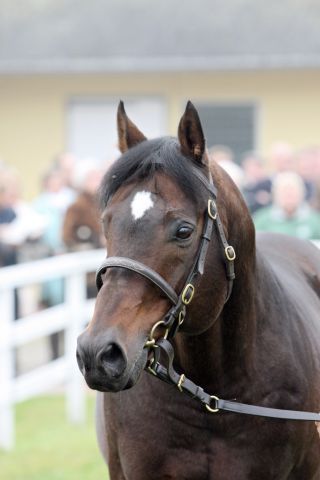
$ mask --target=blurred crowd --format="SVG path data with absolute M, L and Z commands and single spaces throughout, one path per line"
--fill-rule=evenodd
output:
M 26 201 L 23 197 L 23 182 L 17 170 L 0 162 L 0 266 L 8 266 L 23 262 L 50 257 L 77 250 L 99 248 L 103 246 L 103 242 L 97 205 L 97 191 L 105 169 L 93 159 L 89 159 L 79 162 L 70 154 L 62 154 L 55 159 L 42 176 L 39 195 L 31 201 Z M 61 303 L 64 299 L 64 280 L 58 278 L 47 282 L 40 286 L 34 295 L 35 299 L 32 306 L 32 311 L 50 307 Z M 22 301 L 22 292 L 15 292 L 15 318 L 17 319 L 26 314 L 25 302 Z M 58 357 L 61 344 L 58 334 L 54 334 L 50 337 L 52 358 Z M 88 297 L 92 297 L 95 292 L 93 276 L 88 275 L 87 288 Z
M 320 146 L 312 146 L 296 151 L 288 143 L 280 142 L 272 145 L 269 158 L 264 158 L 257 152 L 248 152 L 244 154 L 239 165 L 234 160 L 233 152 L 227 146 L 214 146 L 209 150 L 210 158 L 220 164 L 228 173 L 240 189 L 251 213 L 257 231 L 268 231 L 281 233 L 305 239 L 315 240 L 320 239 Z
M 28 260 L 37 259 L 77 250 L 103 247 L 103 242 L 96 202 L 96 193 L 107 165 L 102 165 L 93 159 L 78 161 L 73 155 L 65 153 L 58 156 L 42 175 L 40 193 L 32 202 L 24 201 L 22 191 L 22 180 L 16 170 L 0 162 L 0 266 L 5 266 Z M 210 159 L 219 163 L 228 173 L 240 189 L 251 213 L 257 230 L 266 230 L 279 232 L 310 239 L 320 239 L 320 146 L 306 147 L 296 152 L 288 143 L 281 142 L 273 145 L 268 158 L 263 158 L 259 153 L 249 152 L 243 155 L 240 163 L 235 161 L 233 153 L 227 146 L 217 145 L 209 149 Z M 57 284 L 44 291 L 42 301 L 47 305 L 56 304 L 62 296 L 61 289 Z
M 15 169 L 0 162 L 0 266 L 6 266 L 18 263 L 83 249 L 99 248 L 104 246 L 96 202 L 96 193 L 107 165 L 102 166 L 93 159 L 78 161 L 70 154 L 65 153 L 58 156 L 44 173 L 41 180 L 40 194 L 30 202 L 24 201 L 22 191 L 22 180 Z M 240 189 L 251 213 L 257 230 L 274 231 L 308 239 L 320 239 L 320 146 L 314 146 L 295 151 L 289 144 L 282 142 L 273 145 L 268 158 L 263 158 L 259 153 L 249 152 L 243 155 L 240 163 L 235 161 L 233 153 L 227 146 L 217 145 L 209 149 L 210 159 L 219 163 L 228 173 Z M 46 283 L 42 288 L 39 306 L 43 308 L 54 305 L 63 301 L 63 283 L 60 279 Z M 88 296 L 93 296 L 95 292 L 93 282 L 88 281 Z M 17 303 L 15 316 L 19 316 Z
M 5 266 L 28 260 L 37 259 L 85 248 L 98 248 L 103 244 L 96 202 L 96 193 L 104 172 L 101 166 L 93 159 L 78 162 L 71 154 L 64 154 L 57 157 L 44 174 L 41 180 L 40 194 L 30 202 L 25 201 L 22 194 L 22 180 L 16 170 L 4 164 L 0 164 L 0 265 Z

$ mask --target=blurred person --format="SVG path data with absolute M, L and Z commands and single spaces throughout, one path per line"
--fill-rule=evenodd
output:
M 0 170 L 0 266 L 9 266 L 25 260 L 30 260 L 26 254 L 26 249 L 29 250 L 29 245 L 32 245 L 40 239 L 44 231 L 47 222 L 45 217 L 35 212 L 33 208 L 26 202 L 22 199 L 20 177 L 16 171 L 10 168 L 2 167 Z M 19 297 L 17 290 L 14 290 L 14 311 L 14 319 L 20 318 Z
M 243 185 L 244 179 L 244 173 L 242 169 L 234 160 L 234 156 L 232 151 L 229 147 L 222 145 L 214 145 L 209 150 L 209 160 L 217 162 L 228 174 L 241 191 Z
M 291 145 L 285 142 L 278 142 L 271 145 L 270 164 L 273 176 L 282 172 L 293 171 L 297 172 L 301 177 L 305 184 L 305 190 L 306 200 L 310 201 L 313 194 L 313 187 L 310 175 L 311 174 L 310 167 L 312 168 L 310 164 L 311 157 L 309 149 L 304 149 L 297 153 L 293 149 Z
M 77 162 L 75 156 L 69 152 L 65 152 L 58 155 L 55 159 L 53 163 L 53 168 L 60 171 L 64 182 L 64 187 L 66 190 L 70 189 L 72 193 L 74 187 L 72 181 L 75 167 Z
M 0 223 L 10 223 L 16 216 L 13 207 L 16 202 L 17 197 L 19 197 L 19 186 L 18 188 L 19 179 L 17 174 L 14 170 L 10 168 L 0 161 Z
M 2 233 L 6 227 L 16 218 L 16 214 L 14 210 L 8 197 L 9 190 L 7 188 L 6 176 L 5 174 L 6 172 L 3 163 L 0 166 L 0 266 L 8 266 L 17 263 L 17 254 L 15 246 L 6 243 L 2 237 Z
M 73 203 L 69 207 L 66 212 L 63 224 L 63 240 L 65 245 L 69 251 L 76 251 L 86 249 L 100 248 L 104 246 L 104 242 L 102 232 L 100 219 L 97 202 L 97 191 L 102 179 L 103 173 L 100 167 L 92 160 L 79 163 L 74 173 L 73 180 L 73 185 L 78 189 L 78 195 Z M 93 297 L 96 293 L 95 281 L 94 276 L 88 275 L 87 289 L 88 297 Z
M 312 200 L 312 204 L 316 210 L 320 212 L 320 146 L 316 146 L 318 147 L 314 147 L 314 195 Z
M 253 213 L 271 203 L 271 193 L 272 181 L 267 175 L 265 170 L 264 161 L 261 156 L 254 152 L 246 152 L 242 159 L 242 166 L 244 174 L 244 180 L 242 190 L 242 192 L 250 212 Z
M 315 176 L 319 181 L 320 177 L 320 145 L 318 145 L 314 147 L 315 168 Z
M 37 211 L 46 216 L 48 222 L 47 227 L 42 237 L 42 241 L 48 247 L 48 255 L 54 255 L 63 252 L 64 247 L 62 239 L 62 228 L 63 220 L 66 210 L 75 198 L 75 192 L 65 188 L 65 182 L 63 174 L 60 169 L 54 168 L 49 169 L 44 175 L 42 181 L 42 190 L 39 196 L 33 202 L 34 207 Z
M 65 180 L 63 174 L 59 168 L 51 168 L 44 175 L 42 181 L 42 190 L 40 194 L 33 202 L 34 208 L 47 218 L 47 226 L 42 236 L 42 257 L 58 255 L 64 252 L 64 246 L 62 238 L 62 231 L 63 219 L 66 211 L 73 200 L 75 193 L 70 189 L 65 187 Z M 64 282 L 62 278 L 57 278 L 44 283 L 42 287 L 40 308 L 48 308 L 63 302 L 64 298 Z M 61 335 L 57 333 L 50 336 L 52 360 L 56 358 L 61 354 L 61 343 L 62 345 Z
M 277 142 L 272 145 L 270 151 L 269 164 L 271 171 L 275 174 L 287 171 L 295 171 L 295 163 L 294 152 L 293 147 L 289 144 L 285 142 Z
M 308 147 L 303 149 L 302 149 L 296 153 L 296 171 L 301 177 L 304 181 L 306 189 L 306 200 L 312 203 L 314 199 L 316 191 L 316 185 L 318 180 L 320 180 L 320 177 L 317 178 L 317 170 L 318 154 L 317 147 Z
M 44 232 L 47 225 L 47 221 L 46 217 L 38 212 L 27 202 L 23 200 L 21 190 L 21 182 L 18 173 L 10 168 L 0 170 L 0 221 L 1 225 L 0 232 L 0 242 L 10 246 L 16 250 L 16 261 L 27 260 L 29 258 L 24 258 L 22 250 L 24 246 L 27 242 L 32 242 L 40 239 Z
M 272 204 L 258 211 L 253 217 L 256 229 L 259 231 L 268 231 L 281 233 L 305 239 L 320 239 L 320 215 L 305 201 L 305 186 L 303 181 L 297 173 L 293 172 L 283 172 L 275 175 L 272 186 Z
M 97 191 L 103 176 L 103 172 L 95 162 L 88 161 L 86 162 L 81 162 L 76 169 L 73 179 L 73 185 L 78 189 L 78 194 L 75 200 L 69 207 L 66 212 L 63 223 L 63 241 L 69 250 L 74 250 L 90 248 L 98 248 L 102 245 L 101 240 L 102 235 L 101 230 L 101 224 L 99 218 L 97 202 Z

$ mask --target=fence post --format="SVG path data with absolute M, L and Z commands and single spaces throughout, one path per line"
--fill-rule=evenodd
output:
M 66 392 L 67 408 L 67 414 L 70 421 L 74 423 L 83 423 L 85 419 L 85 393 L 84 380 L 79 370 L 76 360 L 76 341 L 78 336 L 84 328 L 86 319 L 84 317 L 86 297 L 86 273 L 79 273 L 67 277 L 65 281 L 65 299 L 67 306 L 67 310 L 69 317 L 68 326 L 65 333 L 65 354 L 67 359 L 68 369 Z
M 14 357 L 11 339 L 11 327 L 14 320 L 14 289 L 0 290 L 1 319 L 0 317 L 0 449 L 9 450 L 13 449 L 15 441 L 15 421 L 14 404 L 12 383 L 14 374 Z

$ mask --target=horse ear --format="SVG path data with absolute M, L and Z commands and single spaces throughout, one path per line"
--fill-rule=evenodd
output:
M 205 141 L 203 131 L 198 113 L 195 107 L 190 100 L 188 102 L 185 111 L 180 121 L 178 129 L 178 138 L 181 146 L 181 150 L 184 155 L 191 157 L 195 160 L 200 163 L 204 163 Z
M 126 113 L 123 101 L 120 100 L 117 113 L 117 120 L 118 136 L 119 148 L 121 153 L 125 153 L 127 150 L 145 140 L 147 139 L 143 134 L 129 118 Z

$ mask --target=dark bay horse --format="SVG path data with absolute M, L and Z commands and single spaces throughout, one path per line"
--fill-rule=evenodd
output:
M 267 234 L 256 237 L 252 221 L 240 193 L 226 173 L 216 164 L 209 165 L 202 128 L 196 109 L 189 101 L 179 124 L 178 139 L 167 137 L 148 141 L 128 117 L 121 102 L 118 111 L 119 144 L 122 155 L 106 174 L 101 187 L 102 218 L 107 244 L 108 257 L 98 276 L 98 294 L 93 318 L 85 332 L 79 337 L 77 354 L 79 366 L 89 386 L 99 391 L 97 405 L 97 429 L 100 448 L 108 464 L 111 480 L 246 480 L 320 480 L 320 441 L 315 422 L 277 419 L 222 411 L 212 413 L 200 402 L 183 394 L 188 378 L 212 396 L 263 407 L 320 412 L 320 254 L 312 244 L 284 236 Z M 152 369 L 157 346 L 169 332 L 163 326 L 179 296 L 179 315 L 172 316 L 177 334 L 168 336 L 174 352 L 174 368 L 180 374 L 178 385 L 166 383 L 145 370 L 147 365 Z M 215 193 L 216 201 L 209 200 Z

